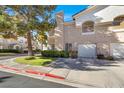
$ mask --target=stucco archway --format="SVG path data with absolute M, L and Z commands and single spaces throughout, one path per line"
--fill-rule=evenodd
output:
M 113 19 L 113 25 L 120 25 L 120 23 L 124 21 L 124 15 L 120 15 L 116 17 Z

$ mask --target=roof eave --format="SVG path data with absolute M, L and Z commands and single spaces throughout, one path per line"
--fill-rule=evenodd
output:
M 80 15 L 81 14 L 85 14 L 86 12 L 89 13 L 87 12 L 95 8 L 96 8 L 97 5 L 92 5 L 94 6 L 91 6 L 77 13 L 73 15 L 72 16 L 73 20 L 74 19 Z

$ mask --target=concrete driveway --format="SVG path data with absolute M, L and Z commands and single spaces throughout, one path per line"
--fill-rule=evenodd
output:
M 98 87 L 96 88 L 103 87 L 124 87 L 124 63 L 123 59 L 122 61 L 111 61 L 101 60 L 85 59 L 58 59 L 57 61 L 52 63 L 51 66 L 55 68 L 53 71 L 54 71 L 54 73 L 56 68 L 56 73 L 60 70 L 61 74 L 63 71 L 63 75 L 67 76 L 66 77 L 66 80 L 72 82 L 73 82 L 84 85 L 88 87 Z

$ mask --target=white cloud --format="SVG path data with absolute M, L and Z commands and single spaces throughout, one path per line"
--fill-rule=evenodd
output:
M 68 21 L 72 20 L 72 16 L 70 15 L 64 15 L 64 21 Z

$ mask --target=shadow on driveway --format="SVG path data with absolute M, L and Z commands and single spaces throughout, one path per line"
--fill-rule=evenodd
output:
M 119 66 L 116 61 L 109 61 L 105 60 L 91 59 L 82 59 L 84 58 L 78 59 L 64 58 L 60 58 L 58 59 L 54 62 L 52 62 L 49 66 L 53 67 L 54 68 L 64 68 L 76 70 L 91 71 L 96 71 L 105 70 L 107 70 L 99 67 L 102 67 L 108 66 L 111 67 L 119 67 Z

